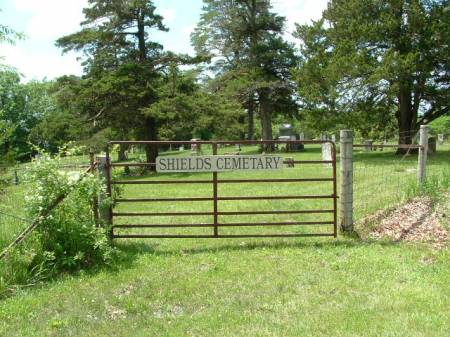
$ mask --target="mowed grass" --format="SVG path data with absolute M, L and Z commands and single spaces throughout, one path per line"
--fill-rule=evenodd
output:
M 425 245 L 385 242 L 365 241 L 340 235 L 336 238 L 159 239 L 115 240 L 121 257 L 113 267 L 61 277 L 38 289 L 23 289 L 13 297 L 0 302 L 0 336 L 448 336 L 450 258 L 447 249 L 437 251 Z M 366 194 L 376 200 L 383 194 L 386 208 L 394 200 L 399 201 L 405 196 L 401 185 L 396 182 L 406 174 L 396 174 L 395 184 L 382 185 L 391 164 L 397 158 L 390 151 L 381 153 L 355 153 L 355 167 L 365 165 L 366 174 L 355 177 L 358 186 L 379 186 Z M 219 196 L 281 195 L 331 195 L 332 182 L 314 183 L 227 184 L 219 186 Z M 123 198 L 162 198 L 212 195 L 212 185 L 124 185 Z M 219 211 L 329 209 L 333 202 L 325 200 L 219 201 Z M 193 212 L 211 211 L 213 202 L 150 203 L 119 203 L 115 212 Z M 331 169 L 321 164 L 309 164 L 279 171 L 247 174 L 236 172 L 219 174 L 219 179 L 233 178 L 310 177 L 331 177 Z M 220 233 L 237 234 L 332 232 L 332 225 L 322 226 L 304 226 L 219 228 Z M 320 221 L 332 219 L 332 214 L 300 215 L 220 216 L 220 223 L 235 222 Z M 211 223 L 212 217 L 124 217 L 115 217 L 114 224 L 136 223 Z M 148 229 L 116 230 L 123 233 L 184 234 L 212 234 L 212 228 Z M 116 178 L 121 180 L 210 179 L 212 174 L 175 174 Z M 449 162 L 449 151 L 430 156 L 430 170 L 441 171 Z M 306 153 L 282 154 L 299 159 L 320 159 L 319 147 L 310 147 Z M 412 156 L 403 160 L 406 169 L 414 169 L 418 157 Z M 256 152 L 256 148 L 243 148 L 244 153 Z M 234 151 L 222 148 L 222 153 Z

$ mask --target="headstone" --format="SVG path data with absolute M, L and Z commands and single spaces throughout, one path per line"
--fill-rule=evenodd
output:
M 325 161 L 332 161 L 332 148 L 330 143 L 323 143 L 322 146 L 322 160 Z M 327 167 L 331 167 L 331 164 L 327 163 L 325 163 L 324 166 Z
M 235 150 L 237 151 L 241 151 L 241 145 L 239 144 L 235 144 Z
M 366 140 L 364 145 L 366 146 L 364 148 L 365 152 L 369 152 L 373 150 L 373 140 Z
M 183 145 L 182 144 L 179 148 L 179 152 L 183 152 L 185 150 Z
M 305 139 L 304 131 L 303 133 L 302 131 L 299 135 L 299 139 L 300 141 L 304 141 Z
M 196 155 L 200 155 L 201 153 L 201 144 L 197 144 L 193 143 L 192 145 L 191 143 L 191 154 Z M 200 140 L 201 139 L 191 139 L 191 142 L 196 142 Z
M 332 134 L 331 139 L 335 144 L 336 141 L 336 135 L 334 134 Z
M 444 134 L 438 134 L 438 141 L 439 145 L 443 145 L 445 139 Z
M 436 137 L 430 137 L 428 140 L 428 153 L 436 153 Z

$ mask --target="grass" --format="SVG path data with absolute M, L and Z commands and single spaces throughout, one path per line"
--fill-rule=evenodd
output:
M 365 241 L 340 235 L 338 238 L 250 239 L 117 240 L 116 244 L 122 256 L 113 267 L 63 276 L 39 288 L 22 289 L 14 296 L 0 302 L 0 336 L 448 336 L 450 258 L 447 249 L 436 251 L 424 245 L 386 242 Z M 365 173 L 355 176 L 357 192 L 363 191 L 373 207 L 385 207 L 406 197 L 406 186 L 402 183 L 415 176 L 415 172 L 393 170 L 389 166 L 394 161 L 404 170 L 415 169 L 417 156 L 406 157 L 400 164 L 391 151 L 380 153 L 355 153 L 355 167 Z M 331 194 L 331 182 L 313 184 L 305 183 L 263 186 L 237 184 L 220 186 L 219 195 Z M 161 197 L 212 196 L 211 185 L 125 185 L 122 197 Z M 219 211 L 235 210 L 306 209 L 330 207 L 330 200 L 220 202 Z M 211 211 L 211 201 L 170 205 L 159 203 L 135 204 L 118 204 L 117 211 Z M 331 169 L 322 165 L 303 165 L 271 173 L 271 177 L 330 177 Z M 332 226 L 302 227 L 235 228 L 219 229 L 225 233 L 240 233 L 330 231 Z M 221 217 L 221 222 L 329 219 L 331 215 L 310 216 L 294 215 L 281 216 Z M 143 223 L 152 220 L 163 223 L 193 222 L 211 222 L 211 217 L 156 218 L 120 217 L 114 223 Z M 448 164 L 450 151 L 445 151 L 429 157 L 429 172 L 437 174 Z M 142 177 L 123 177 L 119 179 L 186 179 L 211 178 L 211 174 L 179 174 L 158 176 L 152 174 Z M 12 187 L 4 204 L 11 208 L 21 204 L 12 195 L 20 196 L 25 190 L 24 186 Z M 157 233 L 210 233 L 213 229 L 159 229 Z M 316 159 L 320 157 L 320 149 L 312 147 L 307 152 L 290 155 L 300 159 Z M 244 177 L 243 172 L 219 173 L 219 179 Z M 267 173 L 252 173 L 244 178 L 268 177 Z M 388 171 L 393 177 L 383 186 Z M 255 152 L 256 148 L 244 148 L 245 153 Z M 223 154 L 234 149 L 221 149 Z

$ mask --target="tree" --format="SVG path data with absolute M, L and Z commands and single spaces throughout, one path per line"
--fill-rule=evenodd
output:
M 16 40 L 21 39 L 25 36 L 21 33 L 17 32 L 6 25 L 0 24 L 0 44 L 5 43 L 14 44 Z M 0 11 L 1 13 L 1 8 Z
M 153 116 L 159 123 L 159 138 L 167 140 L 184 140 L 194 138 L 198 138 L 206 140 L 213 139 L 237 139 L 242 132 L 242 125 L 238 122 L 243 113 L 239 102 L 219 93 L 207 91 L 207 88 L 202 88 L 197 82 L 197 71 L 191 70 L 182 72 L 174 62 L 169 68 L 164 78 L 164 83 L 158 90 L 158 101 L 143 111 L 147 115 Z
M 375 125 L 382 129 L 391 123 L 392 117 L 397 120 L 399 143 L 410 144 L 420 124 L 426 124 L 443 115 L 449 113 L 449 47 L 450 14 L 448 1 L 392 0 L 331 0 L 321 19 L 311 25 L 298 25 L 296 35 L 302 42 L 301 47 L 302 61 L 297 72 L 299 91 L 304 108 L 318 119 L 324 120 L 329 116 L 347 125 L 350 118 L 366 121 L 365 126 L 368 130 Z
M 6 68 L 0 71 L 0 154 L 4 155 L 9 160 L 22 160 L 29 159 L 33 151 L 29 141 L 29 137 L 32 130 L 46 115 L 51 113 L 56 110 L 56 106 L 55 102 L 51 96 L 49 90 L 52 83 L 44 81 L 43 82 L 33 81 L 26 84 L 20 83 L 21 77 L 15 70 Z
M 85 71 L 85 76 L 76 89 L 85 102 L 78 102 L 85 112 L 95 120 L 99 120 L 103 125 L 113 127 L 118 130 L 128 128 L 133 129 L 146 140 L 157 140 L 157 122 L 153 117 L 142 115 L 142 109 L 156 102 L 156 93 L 154 85 L 160 76 L 158 66 L 163 58 L 162 46 L 149 40 L 149 34 L 152 29 L 168 31 L 162 22 L 163 18 L 156 13 L 156 9 L 152 1 L 144 0 L 89 0 L 89 6 L 83 10 L 86 19 L 82 24 L 82 31 L 60 38 L 56 44 L 63 48 L 64 53 L 70 50 L 84 51 L 85 57 L 84 61 Z M 149 145 L 146 149 L 148 162 L 154 162 L 157 155 L 157 148 Z
M 272 115 L 284 109 L 295 112 L 296 106 L 293 97 L 293 87 L 290 82 L 290 68 L 295 65 L 296 59 L 293 48 L 282 37 L 285 19 L 271 12 L 271 4 L 269 0 L 204 0 L 204 6 L 200 21 L 192 36 L 192 42 L 198 54 L 208 56 L 214 61 L 212 69 L 216 74 L 218 87 L 234 90 L 234 96 L 239 98 L 248 115 L 248 138 L 253 138 L 253 114 L 258 110 L 261 123 L 262 139 L 272 140 Z

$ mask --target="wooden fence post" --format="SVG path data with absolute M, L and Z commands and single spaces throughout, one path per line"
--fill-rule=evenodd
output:
M 94 195 L 92 202 L 92 212 L 93 210 L 94 221 L 97 227 L 101 226 L 100 225 L 99 216 L 98 198 L 99 196 L 98 195 Z M 91 148 L 89 152 L 90 159 L 90 163 L 91 173 L 95 174 L 95 154 L 93 150 Z
M 420 135 L 419 146 L 420 144 L 418 159 L 418 166 L 417 179 L 419 184 L 423 184 L 426 178 L 426 166 L 428 147 L 428 126 L 424 125 L 420 125 Z
M 108 227 L 112 225 L 112 208 L 110 204 L 110 201 L 108 202 L 109 206 L 105 206 L 105 200 L 110 198 L 109 192 L 109 178 L 110 174 L 109 169 L 110 171 L 109 163 L 106 161 L 108 160 L 106 156 L 97 156 L 98 169 L 100 178 L 104 181 L 105 185 L 105 189 L 99 195 L 98 201 L 100 206 L 99 209 L 100 223 L 101 223 Z
M 344 232 L 353 232 L 353 134 L 351 130 L 341 130 L 340 133 L 340 185 L 341 189 L 340 194 L 340 198 L 341 230 Z

